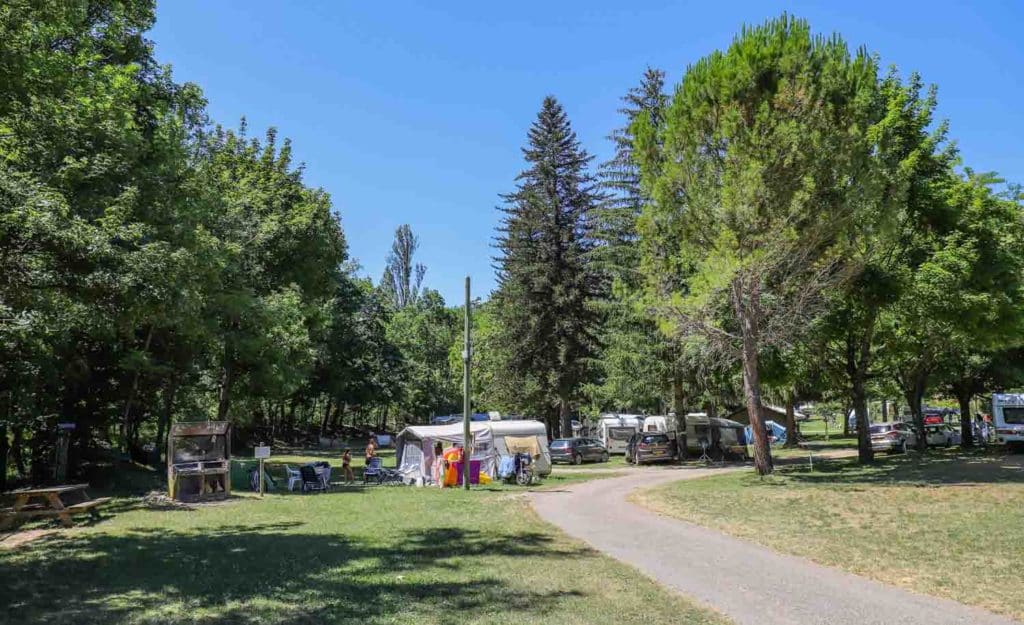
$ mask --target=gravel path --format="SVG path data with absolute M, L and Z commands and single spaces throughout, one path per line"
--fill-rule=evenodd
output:
M 742 625 L 1020 625 L 1015 621 L 948 600 L 923 596 L 774 551 L 709 529 L 658 515 L 626 500 L 631 491 L 675 480 L 696 478 L 731 469 L 671 467 L 636 470 L 632 475 L 576 484 L 553 491 L 539 491 L 531 494 L 533 505 L 541 517 L 601 551 L 635 567 L 662 584 L 715 609 Z M 771 520 L 765 519 L 765 531 L 771 531 Z

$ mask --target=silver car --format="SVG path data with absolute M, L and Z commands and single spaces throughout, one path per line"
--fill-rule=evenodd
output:
M 940 446 L 949 447 L 955 445 L 959 445 L 961 441 L 961 434 L 959 429 L 947 424 L 940 425 L 930 425 L 925 427 L 926 439 L 928 446 Z
M 879 423 L 871 425 L 869 429 L 872 447 L 873 451 L 886 451 L 892 453 L 905 453 L 909 447 L 915 446 L 917 442 L 917 436 L 909 424 L 898 422 L 894 423 Z

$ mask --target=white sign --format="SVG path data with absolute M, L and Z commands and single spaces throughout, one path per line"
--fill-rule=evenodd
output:
M 266 459 L 270 458 L 271 447 L 267 446 L 259 446 L 254 448 L 254 457 L 257 459 Z

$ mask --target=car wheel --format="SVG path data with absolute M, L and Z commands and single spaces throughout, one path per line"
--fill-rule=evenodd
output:
M 945 447 L 949 448 L 950 447 L 952 446 L 952 439 L 949 437 L 947 437 L 946 440 Z
M 601 462 L 605 463 L 609 461 L 609 454 L 605 451 L 604 453 L 603 451 L 601 458 Z
M 573 455 L 573 464 L 578 465 L 582 464 L 582 457 L 579 453 Z
M 899 449 L 899 453 L 902 454 L 906 454 L 907 452 L 907 445 L 906 440 L 902 440 Z

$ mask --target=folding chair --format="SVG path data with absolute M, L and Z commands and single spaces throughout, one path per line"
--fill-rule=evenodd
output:
M 301 485 L 302 493 L 319 491 L 322 492 L 326 490 L 324 484 L 316 470 L 313 466 L 305 465 L 300 467 Z
M 287 478 L 287 487 L 289 491 L 293 491 L 296 484 L 301 486 L 302 480 L 301 474 L 298 469 L 294 469 L 287 465 L 285 465 L 285 470 Z
M 381 459 L 375 456 L 370 459 L 363 472 L 363 481 L 366 485 L 372 477 L 378 484 L 382 482 L 384 477 L 384 473 L 381 464 Z

